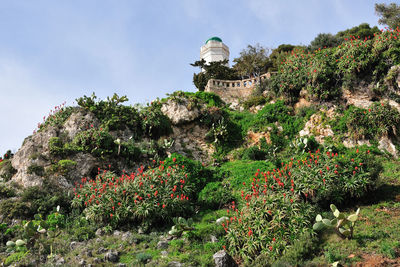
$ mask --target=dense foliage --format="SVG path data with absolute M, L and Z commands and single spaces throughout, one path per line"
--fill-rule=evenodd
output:
M 155 222 L 162 220 L 168 221 L 179 214 L 183 213 L 187 213 L 191 211 L 193 199 L 189 198 L 193 193 L 194 188 L 192 182 L 184 169 L 184 165 L 175 165 L 167 167 L 161 164 L 144 172 L 144 167 L 139 168 L 136 173 L 124 174 L 118 178 L 113 172 L 105 170 L 99 173 L 95 179 L 82 178 L 81 182 L 74 190 L 75 197 L 72 202 L 72 206 L 82 208 L 87 219 L 93 221 L 104 224 L 110 223 L 115 226 L 129 223 L 136 223 L 143 224 L 148 226 Z

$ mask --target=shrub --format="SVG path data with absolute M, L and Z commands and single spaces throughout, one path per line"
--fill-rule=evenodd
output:
M 141 149 L 134 144 L 133 140 L 129 140 L 128 142 L 125 142 L 121 144 L 121 154 L 120 154 L 127 162 L 131 163 L 136 162 L 139 160 L 142 153 Z
M 109 155 L 113 153 L 117 150 L 117 146 L 114 142 L 113 138 L 109 132 L 102 128 L 98 129 L 94 128 L 91 128 L 85 131 L 80 132 L 75 136 L 72 142 L 73 145 L 76 146 L 79 151 L 87 152 L 92 154 L 96 156 L 100 156 Z
M 201 91 L 196 91 L 198 92 L 194 93 L 194 96 L 200 100 L 208 106 L 212 106 L 219 107 L 223 106 L 224 103 L 220 97 L 214 93 L 207 92 Z M 185 93 L 190 95 L 192 93 Z
M 196 190 L 192 198 L 197 199 L 197 194 L 210 182 L 215 181 L 214 174 L 212 170 L 203 166 L 203 164 L 198 161 L 190 159 L 182 155 L 176 153 L 172 153 L 169 157 L 165 159 L 164 164 L 166 168 L 171 166 L 171 167 L 177 164 L 180 166 L 185 166 L 185 170 L 187 174 L 188 178 L 193 186 Z
M 265 255 L 269 262 L 281 256 L 303 233 L 310 232 L 310 225 L 313 215 L 313 209 L 311 205 L 303 202 L 288 194 L 276 193 L 272 190 L 268 190 L 268 194 L 262 192 L 253 194 L 252 188 L 246 196 L 246 205 L 239 209 L 233 204 L 231 208 L 226 212 L 231 218 L 222 224 L 226 232 L 226 236 L 227 244 L 226 249 L 232 254 L 243 259 L 248 263 L 254 261 L 257 256 L 261 254 Z
M 219 171 L 221 172 L 225 172 L 224 176 L 228 178 L 227 180 L 234 191 L 241 191 L 242 183 L 248 181 L 252 176 L 251 174 L 256 172 L 258 168 L 259 169 L 274 169 L 275 165 L 271 162 L 259 161 L 239 160 L 241 161 L 229 162 L 222 165 Z
M 315 255 L 315 251 L 317 250 L 319 242 L 319 238 L 315 235 L 314 235 L 309 232 L 304 232 L 306 233 L 301 234 L 298 240 L 295 240 L 292 246 L 288 248 L 281 259 L 293 265 L 301 265 L 306 259 L 310 258 Z
M 46 181 L 42 187 L 36 186 L 30 187 L 25 189 L 21 195 L 21 199 L 22 203 L 29 203 L 29 207 L 26 212 L 29 216 L 33 216 L 35 214 L 41 214 L 44 216 L 52 212 L 55 207 L 59 206 L 66 212 L 70 212 L 70 198 L 65 190 L 60 190 L 60 188 L 47 182 Z
M 5 259 L 4 264 L 7 266 L 12 264 L 13 263 L 22 263 L 23 260 L 26 259 L 27 256 L 29 252 L 23 251 L 19 251 L 21 252 L 15 252 L 10 255 Z
M 213 208 L 211 209 L 221 208 L 224 204 L 228 203 L 233 200 L 234 200 L 231 190 L 228 184 L 225 184 L 221 182 L 210 182 L 203 188 L 199 194 L 199 195 L 198 199 L 203 209 L 204 208 Z
M 264 150 L 257 147 L 257 146 L 253 146 L 244 150 L 242 155 L 242 159 L 245 160 L 263 160 L 267 158 L 268 152 Z
M 33 165 L 28 166 L 27 171 L 28 174 L 34 174 L 39 176 L 43 176 L 44 174 L 44 167 L 42 166 L 40 166 L 36 164 L 31 164 Z
M 332 203 L 342 203 L 348 201 L 353 198 L 359 198 L 375 187 L 379 174 L 382 169 L 381 165 L 375 158 L 365 150 L 361 151 L 355 149 L 354 151 L 340 156 L 331 152 L 321 153 L 318 151 L 314 154 L 310 152 L 307 157 L 304 157 L 296 161 L 292 161 L 282 167 L 281 171 L 269 173 L 266 173 L 268 177 L 275 176 L 284 169 L 280 176 L 291 178 L 292 186 L 293 191 L 304 196 L 308 200 L 325 205 Z
M 386 135 L 392 136 L 400 131 L 400 113 L 394 108 L 387 103 L 378 103 L 374 102 L 368 109 L 364 109 L 351 106 L 344 113 L 337 121 L 337 125 L 333 129 L 338 132 L 343 133 L 349 132 L 352 137 L 358 139 L 365 138 L 378 140 L 381 136 Z
M 66 220 L 66 229 L 68 233 L 72 235 L 74 240 L 83 241 L 89 240 L 95 237 L 95 233 L 98 228 L 98 225 L 93 224 L 89 222 L 86 218 L 77 214 L 73 214 L 76 216 L 70 215 Z M 72 211 L 75 212 L 75 210 Z
M 151 105 L 143 109 L 140 114 L 142 118 L 143 132 L 150 137 L 154 139 L 157 139 L 162 136 L 172 134 L 171 122 L 169 118 L 161 112 L 161 107 L 162 105 L 160 101 L 154 101 Z
M 64 107 L 65 103 L 63 104 L 55 107 L 55 109 L 51 111 L 49 115 L 45 120 L 43 124 L 39 123 L 39 127 L 38 131 L 42 131 L 46 129 L 49 126 L 57 127 L 62 126 L 64 122 L 68 119 L 75 109 L 74 107 Z
M 261 95 L 258 96 L 253 96 L 249 98 L 245 101 L 244 100 L 243 104 L 242 104 L 244 108 L 248 110 L 249 109 L 254 106 L 262 105 L 266 103 L 266 98 Z
M 5 184 L 0 184 L 0 198 L 8 198 L 12 197 L 16 195 L 16 193 L 14 189 L 15 188 L 10 187 Z
M 11 220 L 17 218 L 21 219 L 25 219 L 29 218 L 32 214 L 31 214 L 29 205 L 27 203 L 23 202 L 13 199 L 7 199 L 0 202 L 0 212 L 4 217 L 4 219 Z
M 273 104 L 267 104 L 263 109 L 258 112 L 253 120 L 250 124 L 250 129 L 251 128 L 255 131 L 267 131 L 270 129 L 272 143 L 279 147 L 284 147 L 288 141 L 283 137 L 287 136 L 288 139 L 292 139 L 304 126 L 305 118 L 303 117 L 289 115 L 292 113 L 292 109 L 286 106 L 283 101 L 278 101 Z M 282 127 L 282 132 L 278 132 L 277 123 Z
M 96 117 L 100 120 L 104 128 L 106 128 L 111 131 L 116 130 L 125 130 L 127 127 L 135 133 L 134 139 L 138 138 L 142 136 L 142 130 L 141 119 L 138 112 L 134 107 L 121 105 L 121 103 L 128 101 L 128 98 L 125 96 L 120 97 L 115 93 L 112 98 L 107 97 L 107 100 L 96 101 L 97 98 L 93 92 L 91 97 L 84 96 L 80 98 L 76 99 L 78 105 L 85 109 L 89 110 L 94 113 Z
M 109 223 L 115 226 L 128 222 L 139 223 L 146 225 L 150 225 L 157 221 L 162 220 L 168 221 L 180 214 L 190 212 L 193 200 L 187 197 L 193 194 L 193 186 L 185 171 L 183 166 L 176 165 L 165 168 L 164 164 L 146 171 L 141 166 L 136 173 L 127 174 L 117 177 L 111 172 L 105 171 L 101 173 L 93 180 L 82 178 L 81 184 L 75 188 L 75 196 L 72 203 L 73 206 L 82 209 L 86 217 L 91 221 L 103 223 Z
M 2 178 L 6 180 L 4 181 L 9 181 L 14 175 L 17 171 L 18 170 L 14 169 L 11 163 L 11 161 L 10 159 L 6 159 L 1 162 L 0 169 L 0 178 Z
M 60 174 L 65 175 L 75 167 L 77 163 L 74 161 L 66 159 L 64 159 L 59 161 L 58 160 L 57 164 L 52 165 L 51 171 L 55 173 L 59 173 Z

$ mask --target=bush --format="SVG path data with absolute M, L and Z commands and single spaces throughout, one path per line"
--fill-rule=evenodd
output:
M 14 189 L 15 188 L 10 187 L 5 184 L 0 184 L 0 199 L 3 198 L 8 198 L 12 197 L 16 195 L 16 193 Z
M 28 174 L 34 174 L 38 176 L 43 176 L 44 174 L 44 167 L 42 166 L 40 166 L 36 164 L 31 164 L 33 165 L 28 166 L 27 171 Z
M 18 218 L 19 219 L 28 219 L 33 214 L 30 212 L 30 208 L 28 204 L 14 199 L 7 199 L 0 202 L 0 214 L 2 214 L 6 220 L 10 220 Z
M 336 126 L 332 128 L 337 132 L 342 133 L 349 132 L 352 137 L 356 139 L 360 139 L 365 138 L 378 140 L 381 136 L 386 135 L 393 136 L 400 131 L 400 113 L 394 108 L 387 103 L 380 103 L 374 102 L 368 109 L 364 109 L 351 106 L 344 112 L 343 116 L 340 116 L 337 120 Z
M 76 240 L 80 241 L 80 242 L 89 240 L 95 237 L 95 233 L 98 228 L 98 225 L 92 224 L 84 217 L 81 216 L 77 214 L 73 214 L 75 215 L 70 215 L 66 220 L 66 229 L 69 234 L 72 235 L 74 240 Z M 75 213 L 76 209 L 72 211 Z
M 242 155 L 242 159 L 245 160 L 263 160 L 267 158 L 268 152 L 257 147 L 258 146 L 253 146 L 244 150 Z
M 130 141 L 122 143 L 121 146 L 121 157 L 122 157 L 129 163 L 131 163 L 138 162 L 142 153 L 141 149 L 134 144 L 133 140 L 130 140 Z
M 292 109 L 285 105 L 283 101 L 278 101 L 273 104 L 268 104 L 261 110 L 257 113 L 251 124 L 251 128 L 255 131 L 267 131 L 268 128 L 272 128 L 272 135 L 275 131 L 275 136 L 271 136 L 271 139 L 275 138 L 277 139 L 275 143 L 279 146 L 283 146 L 287 144 L 283 137 L 288 135 L 288 139 L 291 139 L 303 128 L 305 119 L 304 117 L 295 116 L 289 115 L 292 113 Z M 278 134 L 276 125 L 278 123 L 283 129 L 282 133 Z
M 114 142 L 113 138 L 109 132 L 102 128 L 98 129 L 94 128 L 91 128 L 85 131 L 79 132 L 74 138 L 72 143 L 77 149 L 77 150 L 90 153 L 96 156 L 101 156 L 108 155 L 112 154 L 116 152 L 117 148 L 116 144 Z
M 243 102 L 242 106 L 247 110 L 254 106 L 262 105 L 266 103 L 266 98 L 261 95 L 259 96 L 253 96 L 249 98 L 245 101 Z
M 204 167 L 203 164 L 198 161 L 190 159 L 174 152 L 171 156 L 165 159 L 164 164 L 166 168 L 172 166 L 170 167 L 177 165 L 181 166 L 185 166 L 185 170 L 187 174 L 188 178 L 195 189 L 193 197 L 195 199 L 197 199 L 197 194 L 209 183 L 215 181 L 214 175 L 213 171 L 208 168 Z
M 310 227 L 314 212 L 311 205 L 298 200 L 292 195 L 279 193 L 275 193 L 272 189 L 268 190 L 268 194 L 263 192 L 255 193 L 251 188 L 245 198 L 247 205 L 238 209 L 234 204 L 226 213 L 231 218 L 222 224 L 226 232 L 226 236 L 227 244 L 226 248 L 232 255 L 242 258 L 245 262 L 249 263 L 255 260 L 258 255 L 262 254 L 270 262 L 278 258 L 304 233 L 311 232 Z
M 199 194 L 198 200 L 202 208 L 208 208 L 215 209 L 220 208 L 225 204 L 230 202 L 234 199 L 231 190 L 228 185 L 221 182 L 210 182 L 203 188 Z
M 52 212 L 55 207 L 60 206 L 67 214 L 70 210 L 70 198 L 65 190 L 60 190 L 59 187 L 46 182 L 42 187 L 36 186 L 26 188 L 23 192 L 21 196 L 21 201 L 24 203 L 29 203 L 29 207 L 26 212 L 29 216 L 33 216 L 35 214 L 41 214 L 44 216 Z
M 214 93 L 207 92 L 201 91 L 197 91 L 199 92 L 194 93 L 194 96 L 199 99 L 203 102 L 208 106 L 210 107 L 212 106 L 219 107 L 223 106 L 224 103 L 220 97 Z M 191 94 L 190 92 L 189 94 Z
M 194 189 L 193 184 L 184 169 L 184 166 L 176 165 L 168 167 L 162 165 L 145 171 L 142 166 L 136 173 L 127 174 L 117 177 L 111 172 L 107 171 L 102 172 L 93 180 L 82 178 L 81 184 L 75 188 L 75 196 L 72 203 L 73 206 L 82 209 L 87 219 L 91 221 L 105 224 L 109 223 L 114 226 L 125 224 L 130 222 L 135 223 L 140 223 L 148 226 L 160 220 L 168 221 L 180 214 L 185 213 L 191 213 L 193 200 L 188 197 L 193 194 Z
M 291 247 L 285 252 L 283 256 L 280 260 L 285 261 L 293 265 L 302 265 L 306 259 L 310 258 L 315 255 L 315 251 L 317 250 L 319 242 L 319 238 L 315 235 L 314 235 L 309 232 L 306 232 L 300 235 L 299 239 L 295 241 Z
M 46 130 L 48 126 L 58 127 L 62 126 L 64 122 L 68 119 L 75 109 L 74 107 L 64 107 L 64 104 L 61 105 L 56 107 L 56 109 L 50 113 L 50 114 L 46 119 L 44 123 L 39 125 L 39 130 L 37 131 L 41 131 Z
M 229 178 L 225 180 L 227 180 L 234 191 L 241 191 L 242 183 L 247 181 L 252 178 L 251 174 L 256 172 L 259 169 L 274 169 L 275 165 L 271 162 L 259 161 L 239 160 L 241 161 L 228 162 L 222 165 L 219 171 L 221 172 L 225 172 L 224 176 Z
M 10 159 L 6 159 L 1 162 L 0 169 L 0 178 L 2 178 L 6 180 L 4 181 L 8 181 L 15 175 L 13 174 L 17 173 L 17 170 L 13 168 L 12 164 Z
M 93 92 L 91 97 L 84 96 L 80 98 L 76 99 L 78 105 L 87 110 L 89 110 L 94 113 L 96 117 L 100 120 L 103 127 L 111 131 L 116 130 L 125 130 L 127 126 L 131 130 L 136 134 L 134 137 L 136 139 L 142 136 L 142 130 L 141 119 L 138 112 L 134 107 L 121 105 L 121 103 L 128 101 L 128 98 L 125 96 L 120 97 L 115 93 L 112 98 L 107 97 L 107 100 L 96 101 L 97 98 Z
M 355 198 L 360 198 L 376 186 L 377 180 L 382 167 L 375 157 L 363 149 L 361 150 L 355 149 L 341 156 L 332 152 L 318 153 L 318 151 L 314 154 L 310 152 L 308 156 L 291 162 L 282 167 L 281 172 L 284 166 L 285 170 L 280 175 L 291 178 L 293 192 L 301 195 L 307 200 L 318 203 L 325 206 L 331 203 L 339 204 Z M 277 175 L 275 171 L 270 174 L 266 176 L 273 175 Z M 288 182 L 284 186 L 288 188 Z
M 169 118 L 161 112 L 161 107 L 162 105 L 160 101 L 154 101 L 151 105 L 143 109 L 140 114 L 142 118 L 143 132 L 150 137 L 154 139 L 157 139 L 162 136 L 172 134 L 171 122 Z
M 74 161 L 66 159 L 64 159 L 59 161 L 58 160 L 57 164 L 52 165 L 51 170 L 54 173 L 58 173 L 64 175 L 65 175 L 75 167 L 77 163 Z

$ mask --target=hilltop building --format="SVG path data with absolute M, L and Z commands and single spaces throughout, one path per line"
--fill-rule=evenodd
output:
M 229 60 L 229 48 L 222 42 L 221 38 L 217 37 L 210 37 L 201 48 L 200 51 L 200 60 L 203 59 L 208 63 L 217 61 L 221 61 L 226 59 Z M 226 66 L 229 67 L 229 65 L 227 62 Z

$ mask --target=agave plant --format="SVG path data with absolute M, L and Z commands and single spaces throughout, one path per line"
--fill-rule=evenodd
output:
M 323 219 L 319 213 L 316 217 L 316 222 L 313 226 L 313 230 L 319 231 L 325 228 L 329 228 L 334 227 L 336 233 L 342 238 L 346 238 L 351 239 L 353 236 L 354 227 L 358 219 L 359 212 L 361 211 L 359 207 L 356 212 L 346 217 L 343 213 L 340 212 L 334 204 L 330 204 L 330 208 L 335 218 L 331 220 L 327 219 Z
M 173 221 L 175 224 L 168 233 L 171 235 L 179 237 L 181 236 L 183 232 L 188 231 L 194 230 L 196 228 L 192 227 L 193 223 L 193 219 L 191 218 L 187 219 L 187 220 L 181 217 L 177 218 L 173 218 Z

